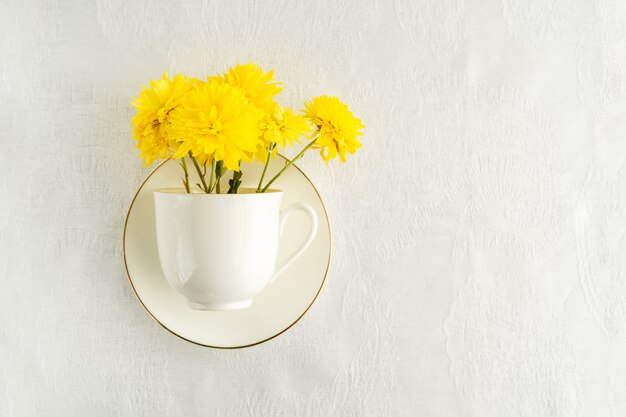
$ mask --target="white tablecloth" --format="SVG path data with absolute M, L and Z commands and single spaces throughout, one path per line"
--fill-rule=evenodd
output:
M 0 8 L 0 416 L 410 416 L 464 417 L 626 416 L 626 4 L 622 1 L 465 1 L 461 0 L 331 1 L 80 1 L 4 0 Z M 188 344 L 163 330 L 143 311 L 127 283 L 121 255 L 121 238 L 125 211 L 148 170 L 142 168 L 130 134 L 131 100 L 148 80 L 160 77 L 164 70 L 202 77 L 247 60 L 258 62 L 286 83 L 281 104 L 300 108 L 305 99 L 324 93 L 340 96 L 366 124 L 363 148 L 345 164 L 323 162 L 313 153 L 299 163 L 323 194 L 333 229 L 333 259 L 325 288 L 307 316 L 284 335 L 263 345 L 240 351 L 216 351 Z

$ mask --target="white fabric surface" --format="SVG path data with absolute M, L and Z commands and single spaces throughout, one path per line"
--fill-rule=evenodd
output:
M 0 416 L 415 416 L 462 417 L 626 416 L 626 5 L 625 1 L 542 0 L 247 1 L 2 0 L 0 9 Z M 167 70 L 201 77 L 250 60 L 272 69 L 286 83 L 283 104 L 295 106 L 323 92 L 342 97 L 367 126 L 363 149 L 345 165 L 324 163 L 312 153 L 300 164 L 315 183 L 326 202 L 333 231 L 333 259 L 326 286 L 309 314 L 287 333 L 264 345 L 239 351 L 218 351 L 191 345 L 164 331 L 144 313 L 126 280 L 121 254 L 123 218 L 134 192 L 150 170 L 142 167 L 130 136 L 131 100 L 145 82 Z

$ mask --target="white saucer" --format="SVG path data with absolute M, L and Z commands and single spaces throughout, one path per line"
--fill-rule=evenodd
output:
M 161 270 L 158 257 L 155 235 L 154 207 L 152 190 L 160 188 L 183 187 L 180 179 L 182 172 L 178 161 L 168 160 L 157 167 L 147 178 L 139 189 L 130 206 L 125 224 L 123 242 L 124 258 L 129 281 L 138 299 L 149 314 L 164 328 L 183 339 L 196 344 L 217 348 L 240 348 L 259 344 L 280 335 L 296 323 L 308 310 L 314 302 L 324 283 L 330 261 L 331 244 L 328 217 L 321 199 L 315 187 L 299 168 L 291 166 L 271 187 L 284 190 L 283 208 L 295 202 L 307 203 L 316 211 L 319 219 L 319 229 L 314 241 L 297 260 L 255 299 L 251 306 L 243 310 L 227 311 L 202 311 L 189 308 L 186 299 L 169 286 Z M 307 216 L 295 212 L 286 223 L 278 259 L 283 260 L 307 235 L 309 226 Z M 242 187 L 255 187 L 262 169 L 262 163 L 242 164 L 243 179 Z M 266 181 L 284 166 L 285 159 L 279 156 L 271 161 L 266 177 Z M 190 176 L 194 183 L 196 176 L 190 172 Z

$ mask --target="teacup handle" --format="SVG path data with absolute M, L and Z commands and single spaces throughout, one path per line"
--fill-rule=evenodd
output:
M 299 257 L 313 241 L 317 233 L 318 227 L 318 218 L 316 213 L 311 206 L 303 203 L 294 203 L 285 210 L 281 211 L 279 221 L 279 236 L 282 237 L 285 223 L 290 214 L 296 211 L 301 211 L 307 214 L 311 222 L 310 229 L 308 236 L 298 249 L 284 261 L 276 266 L 276 271 L 273 276 L 270 284 L 295 261 L 295 259 Z

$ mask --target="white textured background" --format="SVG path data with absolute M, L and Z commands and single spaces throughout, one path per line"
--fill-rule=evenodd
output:
M 70 1 L 1 0 L 0 11 L 0 416 L 413 416 L 462 417 L 625 416 L 626 405 L 626 2 L 569 0 L 221 1 Z M 300 164 L 315 182 L 327 204 L 333 228 L 333 261 L 324 291 L 308 315 L 287 333 L 265 344 L 240 351 L 218 351 L 195 346 L 178 339 L 154 323 L 138 304 L 126 279 L 121 252 L 122 226 L 129 201 L 149 170 L 142 168 L 130 136 L 131 100 L 143 84 L 167 70 L 201 77 L 251 59 L 273 69 L 286 86 L 282 104 L 298 105 L 315 94 L 340 95 L 367 126 L 363 149 L 347 164 L 326 166 L 313 154 Z

